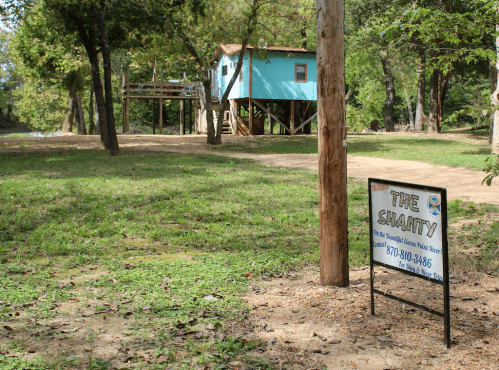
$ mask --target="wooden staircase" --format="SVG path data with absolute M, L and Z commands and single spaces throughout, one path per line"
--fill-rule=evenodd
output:
M 222 129 L 222 134 L 234 134 L 232 127 L 229 120 L 226 120 L 224 119 Z M 218 121 L 219 113 L 218 111 L 214 110 L 213 113 L 213 117 L 215 128 L 216 126 Z M 224 114 L 224 118 L 228 115 Z

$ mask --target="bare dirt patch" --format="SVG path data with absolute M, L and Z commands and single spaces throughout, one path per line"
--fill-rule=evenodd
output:
M 425 312 L 376 295 L 375 316 L 370 314 L 369 271 L 368 267 L 350 271 L 351 286 L 347 288 L 324 287 L 319 285 L 319 272 L 309 269 L 299 274 L 270 280 L 254 286 L 246 298 L 253 310 L 249 319 L 256 335 L 266 340 L 269 345 L 268 355 L 280 369 L 427 369 L 497 369 L 498 353 L 499 295 L 497 278 L 484 274 L 473 273 L 451 277 L 451 325 L 452 349 L 447 349 L 444 343 L 443 320 Z M 443 311 L 442 288 L 395 272 L 378 268 L 375 281 L 376 288 Z

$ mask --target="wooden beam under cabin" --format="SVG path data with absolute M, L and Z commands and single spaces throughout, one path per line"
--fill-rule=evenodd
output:
M 184 135 L 185 134 L 184 117 L 184 102 L 182 99 L 180 102 L 180 135 Z
M 163 134 L 163 99 L 160 99 L 159 102 L 159 122 L 160 134 Z
M 260 107 L 263 111 L 270 115 L 286 130 L 291 133 L 290 129 L 285 125 L 274 115 L 259 102 L 257 101 L 259 100 L 254 100 L 255 104 Z
M 313 120 L 313 119 L 317 117 L 317 112 L 313 115 L 303 123 L 297 128 L 296 129 L 295 131 L 297 131 L 304 127 L 307 124 Z

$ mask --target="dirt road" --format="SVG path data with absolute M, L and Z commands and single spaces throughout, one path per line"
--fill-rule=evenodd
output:
M 447 188 L 449 200 L 459 199 L 479 203 L 499 204 L 499 182 L 497 179 L 490 187 L 480 184 L 485 176 L 484 172 L 465 170 L 467 169 L 432 165 L 415 161 L 395 160 L 354 156 L 348 155 L 348 176 L 366 179 L 372 177 L 439 187 Z M 218 152 L 206 144 L 206 139 L 204 135 L 173 136 L 131 135 L 119 135 L 120 147 L 124 150 L 177 152 L 188 153 L 208 154 L 252 159 L 267 166 L 275 166 L 305 168 L 313 170 L 318 170 L 318 156 L 313 154 L 257 154 Z M 100 149 L 99 137 L 93 136 L 85 136 L 68 135 L 50 138 L 0 138 L 0 151 L 21 151 L 75 149 Z M 247 138 L 236 136 L 224 136 L 223 143 L 230 143 L 241 140 L 247 140 Z

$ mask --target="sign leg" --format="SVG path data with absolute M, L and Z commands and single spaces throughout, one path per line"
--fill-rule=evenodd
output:
M 370 287 L 371 305 L 371 315 L 373 316 L 375 315 L 374 302 L 374 269 L 372 264 L 371 263 L 370 270 Z

